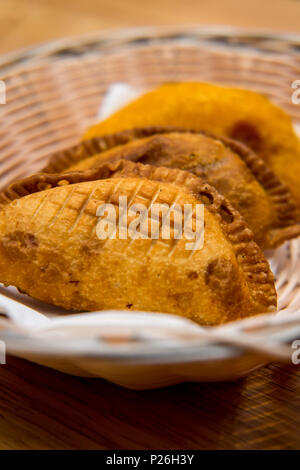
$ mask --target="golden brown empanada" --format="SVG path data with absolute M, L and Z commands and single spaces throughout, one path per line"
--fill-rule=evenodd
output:
M 288 239 L 300 235 L 300 228 L 295 202 L 287 187 L 283 184 L 279 180 L 260 158 L 247 147 L 231 139 L 223 137 L 218 138 L 198 132 L 192 132 L 182 129 L 175 129 L 154 127 L 136 129 L 94 139 L 85 142 L 73 149 L 54 156 L 46 171 L 63 171 L 83 170 L 97 166 L 106 161 L 113 161 L 119 159 L 126 159 L 148 163 L 159 166 L 173 167 L 187 170 L 204 179 L 226 197 L 242 215 L 252 230 L 256 241 L 262 248 L 273 248 Z
M 161 86 L 157 89 L 148 93 L 114 114 L 104 121 L 92 127 L 85 134 L 85 139 L 116 132 L 137 126 L 166 125 L 180 126 L 190 129 L 211 131 L 216 134 L 230 137 L 244 142 L 269 164 L 272 169 L 291 190 L 300 208 L 300 186 L 299 182 L 300 168 L 300 142 L 293 129 L 290 117 L 282 110 L 273 104 L 263 95 L 247 90 L 219 86 L 206 83 L 170 83 Z
M 0 214 L 0 281 L 8 285 L 13 285 L 37 299 L 70 309 L 94 310 L 103 309 L 120 309 L 143 310 L 172 313 L 190 318 L 204 325 L 212 325 L 263 312 L 274 311 L 276 307 L 276 294 L 273 277 L 267 262 L 240 215 L 216 190 L 189 173 L 178 170 L 139 165 L 124 161 L 105 165 L 99 169 L 61 174 L 41 174 L 30 177 L 18 183 L 2 196 L 3 205 Z M 203 249 L 191 251 L 185 249 L 186 238 L 175 239 L 173 230 L 170 240 L 160 239 L 113 239 L 99 240 L 96 235 L 97 218 L 96 213 L 100 204 L 109 202 L 117 205 L 120 196 L 127 196 L 130 205 L 141 202 L 149 206 L 153 201 L 170 205 L 176 201 L 181 207 L 185 204 L 204 204 L 205 231 Z

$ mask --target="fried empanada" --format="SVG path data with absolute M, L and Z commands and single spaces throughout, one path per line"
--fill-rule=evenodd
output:
M 26 179 L 16 185 L 2 197 L 2 208 L 0 212 L 0 281 L 7 285 L 13 285 L 37 299 L 69 309 L 91 310 L 108 309 L 125 309 L 172 313 L 187 317 L 203 325 L 213 325 L 263 312 L 274 311 L 276 307 L 276 293 L 273 276 L 266 260 L 240 215 L 216 190 L 189 173 L 180 170 L 138 165 L 124 161 L 105 165 L 99 169 L 61 174 L 40 174 Z M 185 249 L 186 238 L 176 239 L 173 230 L 170 239 L 122 239 L 118 236 L 114 239 L 101 240 L 96 236 L 97 208 L 104 203 L 118 204 L 119 196 L 127 196 L 130 206 L 141 202 L 149 207 L 153 202 L 171 205 L 175 202 L 181 207 L 185 204 L 204 204 L 204 219 L 205 223 L 204 244 L 200 250 L 189 251 Z
M 157 89 L 146 94 L 119 111 L 104 121 L 90 128 L 85 135 L 85 139 L 116 132 L 137 126 L 164 125 L 180 126 L 191 129 L 209 131 L 219 135 L 227 136 L 242 141 L 255 151 L 259 156 L 269 164 L 272 169 L 291 190 L 300 209 L 300 186 L 299 182 L 300 168 L 300 142 L 294 131 L 290 117 L 282 110 L 273 104 L 263 95 L 247 90 L 225 87 L 204 83 L 169 83 L 161 86 Z
M 193 132 L 182 129 L 175 129 L 154 127 L 152 128 L 139 128 L 87 141 L 72 150 L 55 155 L 45 170 L 50 172 L 55 171 L 63 171 L 83 170 L 97 166 L 106 161 L 113 161 L 119 159 L 127 159 L 160 166 L 173 167 L 187 170 L 204 179 L 228 199 L 231 203 L 242 215 L 252 230 L 256 241 L 263 249 L 274 248 L 287 239 L 300 235 L 300 226 L 295 202 L 287 187 L 283 184 L 279 180 L 261 159 L 245 145 L 225 137 L 216 137 L 198 132 Z

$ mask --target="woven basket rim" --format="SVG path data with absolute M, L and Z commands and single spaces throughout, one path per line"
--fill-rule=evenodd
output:
M 173 40 L 180 35 L 204 43 L 215 43 L 223 40 L 223 46 L 231 47 L 236 46 L 240 48 L 253 48 L 257 51 L 265 52 L 269 51 L 284 55 L 288 52 L 298 54 L 300 49 L 300 34 L 270 30 L 261 28 L 244 28 L 219 25 L 167 25 L 165 26 L 152 26 L 125 28 L 109 29 L 70 36 L 40 43 L 3 54 L 0 58 L 0 73 L 4 68 L 5 71 L 17 68 L 25 64 L 29 66 L 34 62 L 55 59 L 60 55 L 64 57 L 68 55 L 83 55 L 93 51 L 99 51 L 107 46 L 115 47 L 132 43 L 136 43 L 139 39 L 158 40 Z M 285 44 L 285 50 L 283 53 L 281 48 L 276 43 Z

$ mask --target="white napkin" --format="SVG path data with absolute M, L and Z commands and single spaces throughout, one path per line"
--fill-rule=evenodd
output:
M 107 93 L 104 98 L 102 102 L 97 116 L 97 120 L 103 120 L 105 119 L 115 112 L 140 96 L 143 92 L 143 91 L 123 82 L 119 82 L 117 83 L 113 83 L 108 89 Z

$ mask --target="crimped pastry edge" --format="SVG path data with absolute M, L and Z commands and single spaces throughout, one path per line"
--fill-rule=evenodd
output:
M 55 153 L 51 158 L 47 166 L 41 171 L 49 173 L 58 173 L 63 171 L 72 165 L 82 160 L 110 149 L 116 146 L 128 143 L 136 139 L 148 137 L 158 134 L 164 134 L 173 132 L 182 133 L 189 133 L 203 135 L 219 141 L 229 148 L 241 158 L 268 195 L 271 200 L 276 212 L 277 226 L 275 227 L 278 237 L 272 235 L 268 238 L 274 242 L 275 247 L 282 238 L 279 235 L 278 228 L 283 227 L 294 226 L 292 231 L 285 230 L 286 237 L 290 233 L 300 234 L 300 224 L 297 232 L 297 224 L 299 221 L 299 216 L 296 203 L 289 189 L 257 154 L 244 144 L 228 137 L 218 136 L 206 131 L 199 131 L 171 126 L 150 126 L 148 127 L 140 127 L 86 140 L 68 149 Z
M 267 311 L 276 311 L 277 297 L 274 282 L 274 278 L 267 261 L 260 249 L 253 239 L 253 234 L 238 211 L 214 188 L 200 178 L 189 172 L 183 170 L 137 163 L 127 160 L 119 160 L 115 162 L 107 162 L 98 167 L 83 171 L 78 171 L 54 174 L 48 173 L 39 173 L 23 179 L 11 185 L 6 192 L 0 195 L 0 205 L 25 196 L 37 192 L 67 184 L 73 184 L 110 178 L 114 176 L 129 177 L 139 177 L 151 179 L 158 181 L 171 183 L 183 186 L 187 189 L 205 205 L 209 211 L 216 215 L 227 238 L 232 243 L 237 260 L 241 267 L 251 295 L 254 301 L 260 305 L 264 305 Z M 233 220 L 228 222 L 228 217 Z

